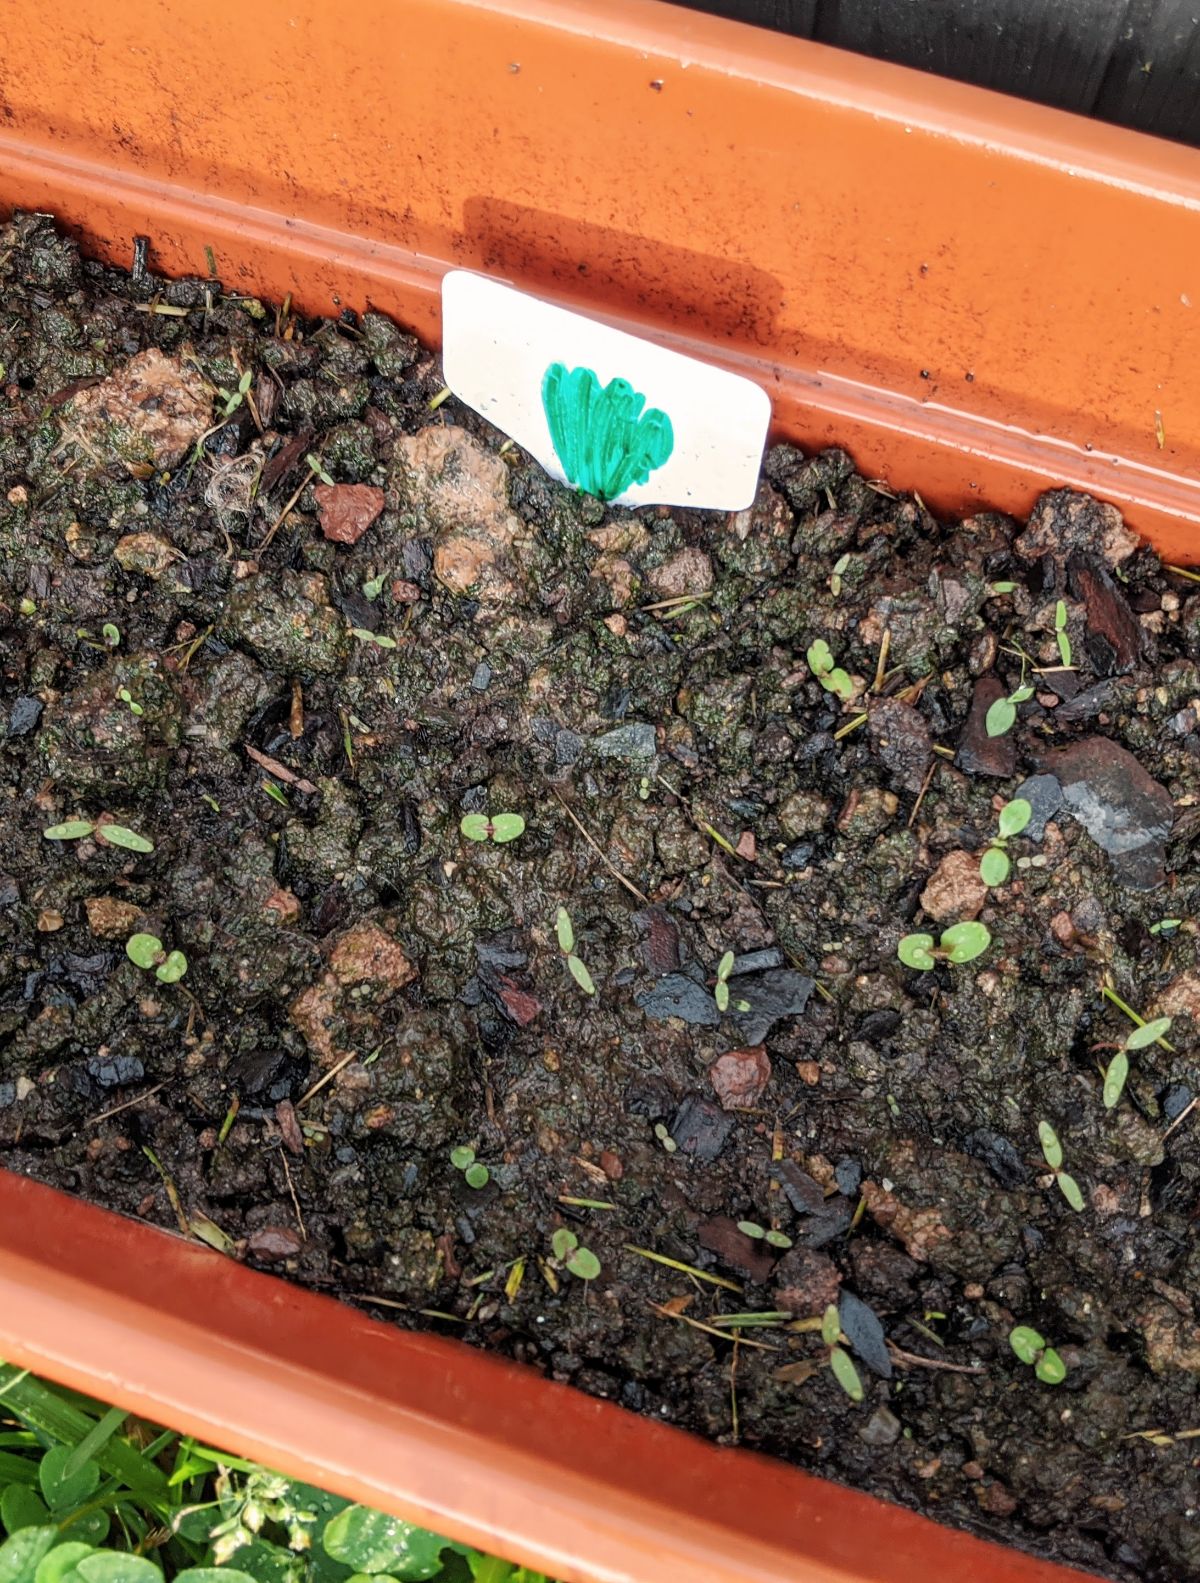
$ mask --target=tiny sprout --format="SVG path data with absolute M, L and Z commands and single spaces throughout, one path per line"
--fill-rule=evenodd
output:
M 312 474 L 316 476 L 323 485 L 332 486 L 334 482 L 332 478 L 324 469 L 321 459 L 313 453 L 307 453 L 306 462 Z
M 786 1249 L 793 1245 L 791 1238 L 778 1230 L 765 1228 L 756 1222 L 748 1221 L 739 1221 L 736 1226 L 743 1234 L 756 1240 L 763 1240 L 771 1246 L 781 1249 Z
M 839 1344 L 841 1337 L 840 1319 L 836 1305 L 830 1304 L 825 1310 L 822 1318 L 821 1331 L 822 1341 L 829 1350 L 829 1366 L 837 1382 L 853 1402 L 861 1402 L 864 1397 L 864 1390 L 858 1373 L 850 1357 Z
M 823 688 L 845 701 L 853 696 L 854 685 L 846 670 L 834 666 L 833 657 L 828 645 L 823 639 L 818 639 L 807 650 L 806 658 L 810 669 Z
M 835 562 L 830 579 L 830 592 L 836 598 L 841 594 L 843 585 L 842 578 L 849 565 L 851 557 L 847 552 Z
M 1011 869 L 1011 863 L 1005 848 L 1009 839 L 1023 831 L 1032 817 L 1032 806 L 1025 798 L 1016 798 L 1007 802 L 1000 811 L 998 822 L 998 832 L 980 861 L 980 876 L 987 886 L 999 886 L 1006 881 Z
M 154 969 L 157 978 L 164 983 L 177 983 L 187 972 L 187 961 L 183 952 L 176 950 L 166 952 L 160 939 L 148 933 L 140 932 L 132 935 L 126 943 L 126 953 L 134 964 L 145 970 Z
M 147 838 L 119 824 L 108 823 L 98 826 L 87 820 L 70 820 L 48 828 L 42 832 L 44 838 L 54 840 L 76 840 L 95 834 L 101 842 L 140 853 L 151 853 L 155 845 Z
M 1180 918 L 1162 918 L 1149 927 L 1149 933 L 1156 936 L 1166 932 L 1172 932 L 1180 927 L 1184 920 Z
M 989 586 L 989 596 L 997 596 L 1014 593 L 1016 586 L 1015 582 L 1006 580 L 992 582 Z
M 1010 1345 L 1014 1353 L 1022 1363 L 1033 1366 L 1037 1378 L 1046 1384 L 1060 1384 L 1065 1379 L 1067 1371 L 1066 1366 L 1057 1351 L 1049 1347 L 1039 1332 L 1029 1326 L 1019 1325 L 1013 1328 L 1009 1335 Z
M 95 827 L 91 821 L 83 820 L 69 820 L 43 830 L 42 834 L 45 839 L 56 840 L 75 840 L 84 838 L 92 834 Z
M 121 687 L 118 691 L 117 697 L 128 706 L 132 715 L 140 717 L 144 712 L 143 706 L 136 702 L 127 688 Z
M 37 611 L 37 606 L 35 601 L 28 597 L 23 597 L 19 602 L 18 610 L 21 616 L 28 617 L 33 616 Z
M 595 995 L 596 988 L 589 970 L 574 950 L 575 938 L 573 923 L 565 907 L 559 906 L 556 913 L 555 922 L 556 937 L 559 947 L 565 958 L 567 968 L 577 985 L 588 995 Z
M 1170 1028 L 1172 1017 L 1161 1017 L 1135 1027 L 1126 1038 L 1122 1047 L 1117 1051 L 1105 1072 L 1102 1097 L 1105 1109 L 1113 1109 L 1121 1098 L 1129 1073 L 1129 1053 L 1141 1050 L 1161 1039 Z
M 714 999 L 718 1009 L 724 1012 L 728 1009 L 730 998 L 728 984 L 728 979 L 735 961 L 734 951 L 728 950 L 724 954 L 718 965 L 714 995 Z
M 120 629 L 112 622 L 106 622 L 102 627 L 102 637 L 109 648 L 115 648 L 119 646 L 121 639 Z
M 218 386 L 218 393 L 224 402 L 223 417 L 228 418 L 242 405 L 250 389 L 253 378 L 252 370 L 246 370 L 241 374 L 236 389 L 232 391 Z
M 1052 1125 L 1046 1119 L 1038 1122 L 1039 1138 L 1046 1163 L 1054 1173 L 1056 1182 L 1063 1196 L 1074 1211 L 1082 1212 L 1084 1205 L 1083 1195 L 1074 1177 L 1062 1169 L 1063 1155 L 1061 1143 Z
M 480 814 L 466 814 L 460 822 L 460 832 L 466 839 L 478 842 L 491 841 L 496 844 L 504 844 L 518 838 L 525 830 L 525 820 L 520 814 L 502 813 L 491 817 Z
M 1066 630 L 1068 619 L 1068 612 L 1065 600 L 1057 600 L 1055 615 L 1055 632 L 1061 663 L 1065 667 L 1070 667 L 1072 663 L 1072 652 L 1070 640 Z
M 678 1146 L 675 1140 L 671 1137 L 667 1127 L 664 1123 L 660 1122 L 654 1126 L 654 1134 L 666 1153 L 673 1153 L 677 1151 Z
M 1032 697 L 1034 693 L 1034 688 L 1023 683 L 1010 694 L 994 701 L 988 710 L 985 719 L 985 726 L 987 737 L 994 737 L 1006 734 L 1016 722 L 1017 706 Z
M 388 635 L 374 632 L 364 628 L 352 627 L 349 630 L 350 635 L 360 642 L 367 643 L 386 650 L 394 650 L 398 646 L 396 640 Z
M 382 591 L 386 580 L 386 574 L 381 573 L 376 576 L 367 580 L 362 584 L 362 594 L 370 603 L 377 599 Z
M 600 1275 L 601 1265 L 594 1253 L 579 1244 L 578 1236 L 567 1228 L 560 1228 L 554 1232 L 551 1243 L 554 1256 L 569 1272 L 586 1281 Z
M 490 1172 L 486 1166 L 477 1161 L 474 1148 L 468 1145 L 460 1145 L 451 1150 L 450 1155 L 451 1164 L 463 1173 L 466 1184 L 475 1189 L 482 1189 L 490 1179 Z
M 921 933 L 906 935 L 898 942 L 897 953 L 903 964 L 913 969 L 923 971 L 932 969 L 940 958 L 956 964 L 964 964 L 981 955 L 991 943 L 991 935 L 986 926 L 979 922 L 965 921 L 949 926 L 941 935 L 940 943 L 936 946 L 932 935 Z

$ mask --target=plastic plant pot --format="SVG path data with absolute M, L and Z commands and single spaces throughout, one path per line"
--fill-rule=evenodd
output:
M 450 266 L 478 268 L 752 376 L 771 391 L 778 432 L 809 445 L 842 443 L 863 466 L 948 512 L 1027 508 L 1041 488 L 1064 482 L 1108 498 L 1172 560 L 1200 554 L 1200 285 L 1200 153 L 656 3 L 529 0 L 363 0 L 351 8 L 262 0 L 244 42 L 219 7 L 81 0 L 69 11 L 9 0 L 0 91 L 0 203 L 53 209 L 93 253 L 128 264 L 135 235 L 148 236 L 156 269 L 218 275 L 225 286 L 327 313 L 371 303 L 436 340 L 439 277 Z M 402 1333 L 210 1252 L 0 1172 L 0 1356 L 570 1580 L 798 1580 L 802 1583 L 900 1583 L 926 1575 L 1028 1583 L 1073 1575 L 745 1453 L 718 1449 L 452 1343 Z

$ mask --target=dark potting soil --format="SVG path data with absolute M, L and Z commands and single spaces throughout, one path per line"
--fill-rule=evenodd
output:
M 45 218 L 16 216 L 1 234 L 0 698 L 0 1159 L 7 1166 L 166 1227 L 184 1227 L 240 1258 L 410 1325 L 438 1328 L 658 1418 L 763 1451 L 989 1536 L 1125 1580 L 1200 1578 L 1199 1331 L 1198 886 L 1191 853 L 1200 823 L 1200 591 L 1135 544 L 1112 509 L 1061 491 L 1044 497 L 1027 526 L 993 514 L 943 528 L 919 503 L 855 476 L 845 455 L 772 450 L 754 506 L 733 516 L 609 507 L 564 488 L 442 392 L 438 362 L 380 314 L 308 323 L 204 281 L 127 277 L 81 260 Z M 912 972 L 896 958 L 899 937 L 979 917 L 993 938 L 975 962 Z M 1134 1025 L 1100 990 L 1107 984 L 1142 1016 L 1173 1016 L 1167 1042 L 1136 1051 L 1122 1102 L 1104 1109 L 1101 1070 Z M 1034 810 L 1005 884 L 987 891 L 977 873 L 1002 803 L 1023 789 Z M 845 1395 L 808 1320 L 837 1300 L 866 1400 Z M 1066 1363 L 1065 1381 L 1046 1385 L 1009 1348 L 1014 1324 L 1034 1325 Z M 135 931 L 187 956 L 186 977 L 166 984 L 125 953 Z M 1074 1212 L 1044 1164 L 1036 1125 L 1051 1121 L 1084 1203 Z M 695 1326 L 747 1311 L 775 1315 L 738 1349 L 734 1414 L 731 1341 Z M 520 813 L 525 833 L 505 844 L 463 838 L 468 813 Z M 818 637 L 855 686 L 845 703 L 805 663 Z M 564 1226 L 600 1264 L 585 1282 L 553 1250 Z M 988 737 L 985 710 L 1028 680 L 1010 732 Z M 578 983 L 555 936 L 561 906 L 596 993 Z M 450 1154 L 468 1146 L 490 1175 L 476 1188 Z M 105 840 L 106 821 L 153 842 L 147 854 Z M 716 965 L 732 951 L 729 1011 L 717 1007 Z M 100 828 L 56 842 L 42 832 L 73 818 Z M 1072 668 L 1063 670 L 1054 619 L 1063 601 Z M 710 1285 L 635 1248 L 721 1278 Z

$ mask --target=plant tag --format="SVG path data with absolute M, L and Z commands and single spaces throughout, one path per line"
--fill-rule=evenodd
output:
M 562 308 L 476 273 L 454 270 L 445 276 L 442 289 L 444 377 L 452 392 L 522 446 L 553 476 L 586 492 L 627 505 L 665 504 L 726 511 L 742 510 L 753 502 L 770 413 L 769 395 L 751 381 Z

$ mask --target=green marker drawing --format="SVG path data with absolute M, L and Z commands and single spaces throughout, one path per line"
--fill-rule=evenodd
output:
M 542 379 L 542 402 L 554 447 L 568 480 L 579 489 L 605 500 L 620 496 L 634 484 L 646 484 L 651 472 L 664 464 L 674 448 L 674 432 L 668 415 L 655 407 L 642 411 L 646 398 L 623 379 L 615 378 L 602 388 L 594 371 L 583 366 L 569 371 L 557 361 L 548 367 Z

